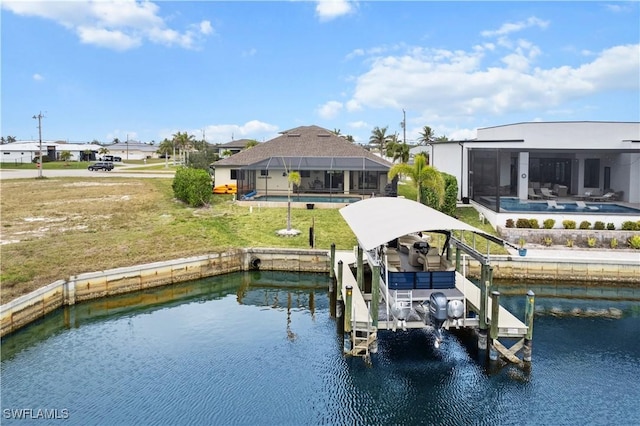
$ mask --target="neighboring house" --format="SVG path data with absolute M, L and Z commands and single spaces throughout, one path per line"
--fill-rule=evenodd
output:
M 245 150 L 247 144 L 253 140 L 247 139 L 240 139 L 238 140 L 233 140 L 229 142 L 215 146 L 218 151 L 218 155 L 222 158 L 224 153 L 228 151 L 231 155 L 236 154 L 244 150 Z
M 158 146 L 129 140 L 131 141 L 123 141 L 105 146 L 109 150 L 108 155 L 111 155 L 121 157 L 123 161 L 132 160 L 140 160 L 150 158 L 157 158 L 160 156 L 157 152 Z
M 44 141 L 43 139 L 42 144 L 43 157 L 47 157 L 52 161 L 56 161 L 60 159 L 60 154 L 64 151 L 69 151 L 71 155 L 70 161 L 91 161 L 96 160 L 99 151 L 102 146 L 95 144 L 83 144 L 69 143 L 62 141 Z M 0 163 L 29 163 L 39 156 L 40 150 L 40 141 L 21 141 L 1 145 Z
M 363 195 L 384 194 L 386 190 L 395 192 L 395 188 L 388 187 L 387 174 L 392 164 L 357 145 L 337 136 L 329 130 L 316 126 L 303 126 L 282 132 L 280 136 L 211 164 L 215 170 L 215 186 L 236 183 L 240 194 L 256 191 L 260 194 L 286 194 L 288 190 L 288 171 L 298 171 L 301 176 L 301 183 L 294 191 L 300 192 L 355 194 Z
M 640 123 L 634 122 L 529 122 L 477 129 L 477 138 L 472 140 L 433 142 L 426 147 L 430 155 L 430 163 L 439 170 L 457 177 L 462 200 L 469 198 L 497 211 L 500 207 L 500 197 L 507 196 L 527 200 L 530 189 L 548 188 L 561 196 L 579 195 L 589 191 L 602 193 L 610 188 L 622 195 L 622 201 L 640 204 Z

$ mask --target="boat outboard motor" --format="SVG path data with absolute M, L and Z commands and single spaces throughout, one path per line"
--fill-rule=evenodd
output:
M 435 292 L 431 294 L 429 302 L 429 314 L 431 325 L 435 328 L 436 338 L 435 347 L 438 348 L 443 339 L 442 338 L 442 326 L 448 317 L 447 310 L 448 301 L 445 295 L 441 292 Z

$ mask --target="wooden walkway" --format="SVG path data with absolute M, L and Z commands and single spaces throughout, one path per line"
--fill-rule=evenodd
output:
M 352 320 L 358 323 L 372 324 L 372 320 L 366 303 L 363 295 L 358 286 L 357 281 L 350 269 L 348 265 L 356 263 L 356 257 L 353 252 L 345 251 L 336 251 L 335 267 L 335 276 L 338 277 L 338 265 L 339 261 L 343 261 L 343 267 L 342 286 L 341 290 L 342 300 L 345 300 L 346 296 L 346 287 L 349 286 L 353 287 L 352 294 Z
M 526 335 L 528 327 L 505 308 L 500 305 L 499 312 L 498 337 L 513 337 L 520 338 Z M 456 287 L 464 294 L 467 301 L 473 308 L 476 312 L 480 312 L 480 302 L 481 292 L 479 288 L 460 274 L 456 274 Z M 492 308 L 492 300 L 489 295 L 487 307 L 487 316 L 490 323 Z

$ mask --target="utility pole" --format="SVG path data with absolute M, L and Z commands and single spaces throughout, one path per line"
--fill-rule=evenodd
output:
M 406 113 L 404 109 L 403 110 L 403 121 L 402 125 L 403 129 L 403 141 L 405 145 L 406 143 Z
M 39 152 L 40 150 L 38 165 L 38 178 L 42 178 L 43 176 L 42 170 L 43 166 L 43 162 L 42 155 L 43 157 L 42 148 L 42 140 L 41 123 L 41 119 L 44 117 L 41 112 L 36 116 L 35 114 L 32 118 L 38 120 L 39 138 Z
M 127 133 L 126 146 L 126 150 L 127 148 L 126 154 L 126 158 L 128 162 L 129 159 L 129 145 L 128 147 L 129 140 L 128 135 Z

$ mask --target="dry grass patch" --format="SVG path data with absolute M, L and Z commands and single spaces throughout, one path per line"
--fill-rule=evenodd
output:
M 232 203 L 230 196 L 216 196 L 211 207 L 196 209 L 187 207 L 174 199 L 170 179 L 100 178 L 83 178 L 66 178 L 39 180 L 0 180 L 2 224 L 0 228 L 0 297 L 2 303 L 59 279 L 64 279 L 80 273 L 223 251 L 238 247 L 308 247 L 308 230 L 315 219 L 316 247 L 328 249 L 334 241 L 339 249 L 351 249 L 357 241 L 337 210 L 318 210 L 292 209 L 292 225 L 303 233 L 295 238 L 277 237 L 274 232 L 286 227 L 286 208 L 250 210 Z

